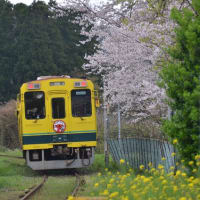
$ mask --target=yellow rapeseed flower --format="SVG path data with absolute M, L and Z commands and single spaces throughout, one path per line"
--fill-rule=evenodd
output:
M 192 188 L 194 185 L 195 184 L 192 183 L 188 184 L 188 186 Z
M 74 197 L 73 196 L 69 196 L 68 199 L 69 200 L 74 200 Z
M 158 167 L 158 169 L 163 169 L 165 167 L 163 165 L 159 164 Z
M 194 161 L 189 161 L 188 165 L 189 164 L 191 167 L 194 163 Z
M 127 196 L 123 196 L 119 199 L 125 200 L 129 200 L 129 199 Z
M 152 167 L 152 163 L 150 161 L 148 164 L 149 167 Z
M 183 197 L 179 198 L 179 200 L 187 200 L 187 198 L 186 197 Z
M 109 194 L 108 190 L 104 190 L 103 195 L 108 195 Z
M 167 159 L 164 157 L 162 157 L 162 161 L 165 161 Z
M 140 170 L 143 170 L 144 169 L 144 165 L 140 165 Z
M 112 178 L 111 178 L 109 182 L 110 183 L 112 184 L 115 180 Z
M 124 164 L 125 162 L 125 160 L 121 159 L 120 160 L 120 164 Z
M 195 158 L 195 160 L 199 160 L 200 159 L 200 155 L 196 155 Z
M 174 145 L 178 143 L 178 140 L 176 139 L 174 139 L 173 142 Z
M 152 181 L 149 179 L 151 178 L 144 178 L 143 181 L 145 183 Z
M 95 183 L 94 186 L 94 187 L 98 187 L 99 185 L 99 183 Z
M 191 171 L 194 173 L 198 172 L 197 171 L 197 169 L 195 168 Z
M 176 171 L 176 176 L 177 176 L 181 175 L 181 171 L 179 170 Z
M 131 188 L 133 190 L 137 189 L 136 188 L 136 185 L 132 185 Z
M 172 155 L 171 156 L 173 157 L 177 154 L 174 152 L 170 154 Z
M 177 186 L 173 186 L 173 190 L 175 193 L 178 189 L 178 187 Z
M 119 192 L 114 192 L 110 194 L 109 197 L 109 198 L 113 198 L 117 196 L 118 196 Z
M 101 173 L 99 171 L 98 176 L 101 176 Z
M 186 173 L 183 172 L 181 175 L 184 177 L 188 176 L 186 174 Z

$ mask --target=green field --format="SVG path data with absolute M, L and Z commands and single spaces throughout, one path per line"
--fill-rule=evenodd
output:
M 100 154 L 96 155 L 94 164 L 86 169 L 80 169 L 79 172 L 86 180 L 86 184 L 81 187 L 78 196 L 104 197 L 107 199 L 133 200 L 131 199 L 144 200 L 155 200 L 159 199 L 161 200 L 165 199 L 172 200 L 187 200 L 200 199 L 200 182 L 199 169 L 194 168 L 192 176 L 187 175 L 186 170 L 183 166 L 177 163 L 177 165 L 180 165 L 178 170 L 175 175 L 173 167 L 169 173 L 165 173 L 162 165 L 159 165 L 158 169 L 151 167 L 149 171 L 145 170 L 142 165 L 137 172 L 126 166 L 124 160 L 120 160 L 122 164 L 118 165 L 111 161 L 109 167 L 105 169 L 104 160 L 104 155 Z M 40 172 L 35 172 L 26 166 L 25 161 L 22 159 L 4 157 L 0 157 L 0 199 L 5 200 L 16 199 L 27 190 L 34 185 L 42 181 L 44 173 Z M 56 170 L 52 171 L 48 171 L 47 173 L 49 177 L 45 185 L 34 199 L 37 200 L 46 200 L 63 199 L 72 192 L 75 181 L 75 177 L 70 175 L 69 170 Z M 0 153 L 1 154 L 21 156 L 21 152 L 19 150 L 11 151 L 6 150 L 6 151 Z M 200 163 L 200 156 L 197 156 L 196 160 L 198 166 Z M 192 161 L 189 165 L 193 166 Z M 70 197 L 70 199 L 76 199 L 74 198 Z

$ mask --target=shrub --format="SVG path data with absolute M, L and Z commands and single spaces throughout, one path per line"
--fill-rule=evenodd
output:
M 0 108 L 0 142 L 1 146 L 4 146 L 13 149 L 19 147 L 19 143 L 17 131 L 17 118 L 15 115 L 16 105 L 16 101 L 14 100 L 10 100 L 9 102 L 4 105 L 1 105 Z

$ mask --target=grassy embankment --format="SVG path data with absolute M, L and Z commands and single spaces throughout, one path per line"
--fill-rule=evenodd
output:
M 169 173 L 165 173 L 162 165 L 159 165 L 158 170 L 150 166 L 150 171 L 144 170 L 142 165 L 140 170 L 136 172 L 129 168 L 128 169 L 122 159 L 120 165 L 116 165 L 111 160 L 109 167 L 105 169 L 104 160 L 104 156 L 102 155 L 96 155 L 95 162 L 92 166 L 86 169 L 81 169 L 80 172 L 85 178 L 86 182 L 79 194 L 79 196 L 101 196 L 107 199 L 119 199 L 126 200 L 131 199 L 151 200 L 156 199 L 187 200 L 200 199 L 200 179 L 199 172 L 195 167 L 193 171 L 195 173 L 191 176 L 188 176 L 184 167 L 180 165 L 179 169 L 174 176 L 173 167 Z M 18 159 L 0 157 L 0 200 L 17 199 L 16 197 L 24 191 L 42 180 L 42 173 L 34 172 L 26 166 L 24 160 Z M 41 191 L 39 195 L 36 199 L 42 200 L 48 198 L 49 200 L 54 199 L 63 199 L 66 195 L 67 191 L 71 192 L 75 181 L 74 177 L 66 176 L 68 171 L 62 171 L 54 171 L 48 172 L 49 178 L 45 186 Z M 21 153 L 18 149 L 14 151 L 7 151 L 4 153 L 11 155 L 21 155 Z M 200 165 L 200 156 L 197 156 L 197 165 Z M 189 165 L 193 166 L 192 161 Z M 164 158 L 162 162 L 165 162 Z
M 30 168 L 26 166 L 24 159 L 11 158 L 7 157 L 0 157 L 0 200 L 20 199 L 18 197 L 31 187 L 41 182 L 43 178 L 44 173 L 40 172 L 33 172 Z M 66 171 L 49 171 L 48 173 L 49 177 L 44 187 L 40 192 L 38 196 L 33 199 L 44 200 L 49 199 L 47 200 L 64 199 L 68 193 L 70 194 L 74 186 L 75 181 L 75 177 L 67 175 L 69 173 Z M 21 156 L 21 151 L 19 150 L 10 151 L 8 150 L 2 151 L 1 148 L 0 153 L 1 154 L 16 156 Z
M 149 163 L 149 170 L 145 170 L 143 165 L 140 166 L 140 170 L 136 172 L 132 169 L 127 167 L 124 162 L 124 160 L 121 160 L 121 164 L 119 172 L 113 171 L 113 168 L 107 169 L 98 173 L 97 177 L 90 177 L 88 182 L 83 191 L 81 191 L 81 196 L 101 196 L 107 199 L 132 200 L 166 200 L 200 200 L 200 176 L 199 169 L 194 167 L 194 163 L 192 161 L 188 164 L 193 168 L 193 175 L 187 175 L 185 167 L 181 163 L 177 163 L 178 169 L 174 175 L 174 167 L 171 167 L 169 173 L 166 173 L 163 166 L 166 158 L 163 158 L 163 165 L 159 165 L 157 169 L 153 168 L 151 163 Z M 200 166 L 200 156 L 196 156 L 197 166 Z M 74 199 L 72 196 L 70 200 Z M 174 156 L 174 153 L 171 155 Z

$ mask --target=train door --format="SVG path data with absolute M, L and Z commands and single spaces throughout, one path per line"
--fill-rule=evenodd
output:
M 68 105 L 67 94 L 63 92 L 62 94 L 61 92 L 59 93 L 51 92 L 49 96 L 49 100 L 50 116 L 51 120 L 50 127 L 50 132 L 62 133 L 66 133 L 68 131 L 69 127 L 69 119 L 67 115 Z

